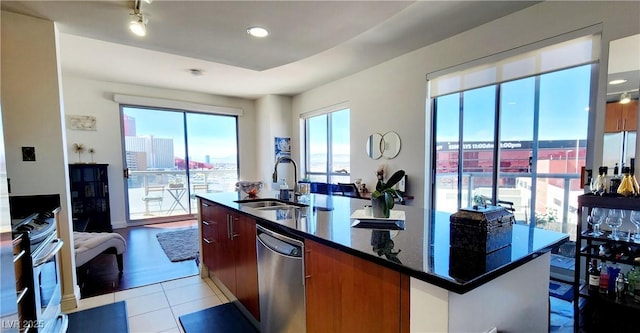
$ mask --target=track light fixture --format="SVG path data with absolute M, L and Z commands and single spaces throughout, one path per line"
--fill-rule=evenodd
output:
M 630 103 L 631 99 L 629 93 L 627 92 L 623 92 L 620 97 L 619 103 L 624 104 Z
M 140 10 L 140 0 L 135 0 L 134 3 L 133 13 L 129 15 L 133 16 L 129 24 L 129 29 L 136 35 L 142 37 L 146 35 L 146 31 L 147 17 L 144 16 Z
M 136 17 L 130 21 L 129 25 L 129 29 L 135 34 L 142 37 L 146 35 L 146 19 L 141 13 L 139 14 L 132 14 Z

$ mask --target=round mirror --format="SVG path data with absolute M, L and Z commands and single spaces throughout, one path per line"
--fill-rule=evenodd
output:
M 399 154 L 401 147 L 401 141 L 399 135 L 395 132 L 391 131 L 384 134 L 382 138 L 383 146 L 382 150 L 382 154 L 385 158 L 389 159 L 393 159 Z
M 366 143 L 366 152 L 369 157 L 373 159 L 379 159 L 382 155 L 383 138 L 381 134 L 375 133 L 369 136 Z

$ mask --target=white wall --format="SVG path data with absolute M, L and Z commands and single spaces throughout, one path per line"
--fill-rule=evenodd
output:
M 2 11 L 1 16 L 2 48 L 2 61 L 1 88 L 7 171 L 7 175 L 11 182 L 11 195 L 60 194 L 61 210 L 59 214 L 58 233 L 64 244 L 61 253 L 62 296 L 63 307 L 75 308 L 79 294 L 76 289 L 75 268 L 71 222 L 69 206 L 67 159 L 65 147 L 64 122 L 59 77 L 59 60 L 57 52 L 57 32 L 53 22 Z M 21 146 L 35 147 L 36 162 L 26 162 L 22 160 Z
M 255 114 L 253 101 L 235 98 L 190 92 L 171 90 L 92 80 L 88 79 L 63 75 L 63 82 L 66 115 L 87 115 L 96 117 L 97 131 L 66 130 L 68 144 L 66 148 L 69 154 L 71 163 L 78 161 L 72 147 L 74 143 L 82 143 L 87 148 L 94 148 L 96 152 L 94 156 L 95 162 L 109 164 L 108 172 L 110 189 L 111 217 L 113 226 L 117 228 L 126 226 L 125 205 L 125 180 L 123 176 L 124 164 L 122 150 L 122 136 L 119 104 L 113 100 L 113 93 L 158 98 L 220 106 L 242 108 L 245 115 L 238 117 L 240 172 L 241 179 L 252 179 L 257 175 L 256 160 L 256 153 Z M 89 161 L 90 157 L 85 151 L 82 161 Z
M 289 97 L 274 95 L 267 95 L 255 101 L 256 113 L 256 128 L 258 140 L 257 145 L 257 158 L 258 180 L 265 182 L 265 189 L 275 189 L 275 184 L 272 183 L 272 175 L 275 163 L 274 137 L 292 137 L 292 156 L 298 164 L 298 177 L 300 177 L 300 164 L 302 163 L 296 148 L 301 143 L 292 136 L 291 107 L 291 98 Z M 282 164 L 278 169 L 278 181 L 285 177 L 289 186 L 293 186 L 294 180 L 292 167 L 287 167 L 291 164 Z
M 429 200 L 424 185 L 425 174 L 431 162 L 426 150 L 431 146 L 428 130 L 431 126 L 427 103 L 426 74 L 518 47 L 599 23 L 603 23 L 601 63 L 597 95 L 596 126 L 600 135 L 596 135 L 594 156 L 589 156 L 588 164 L 597 165 L 602 154 L 602 130 L 604 122 L 606 79 L 609 41 L 640 32 L 640 2 L 551 2 L 547 1 L 434 44 L 396 58 L 361 72 L 300 94 L 293 98 L 292 122 L 298 118 L 299 114 L 348 100 L 351 107 L 351 179 L 362 178 L 370 189 L 375 182 L 375 169 L 384 160 L 372 160 L 365 156 L 364 147 L 367 136 L 374 132 L 397 131 L 402 139 L 402 150 L 396 159 L 386 161 L 391 172 L 403 168 L 408 174 L 408 192 L 415 196 L 414 205 L 422 205 Z M 299 128 L 294 126 L 294 137 L 299 138 L 301 134 Z

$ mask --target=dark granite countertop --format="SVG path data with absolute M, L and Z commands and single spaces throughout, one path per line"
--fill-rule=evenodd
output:
M 385 266 L 423 281 L 460 294 L 465 293 L 506 273 L 530 261 L 554 247 L 568 241 L 568 234 L 532 228 L 527 225 L 513 225 L 512 245 L 492 253 L 488 256 L 476 257 L 467 252 L 462 253 L 450 247 L 449 236 L 449 214 L 410 206 L 395 205 L 394 210 L 404 211 L 405 217 L 404 230 L 382 230 L 352 227 L 352 213 L 368 204 L 366 200 L 337 196 L 311 194 L 306 207 L 299 209 L 260 210 L 244 207 L 235 201 L 248 199 L 243 192 L 197 194 L 200 198 L 212 201 L 232 209 L 253 216 L 260 225 L 276 231 L 283 232 L 295 237 L 317 241 L 343 251 Z M 256 199 L 276 197 L 264 192 Z

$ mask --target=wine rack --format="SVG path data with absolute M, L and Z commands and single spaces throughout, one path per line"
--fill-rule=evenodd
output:
M 635 210 L 640 210 L 640 198 L 611 196 L 601 196 L 590 194 L 578 196 L 578 214 L 576 250 L 574 290 L 574 332 L 585 332 L 616 331 L 623 332 L 637 330 L 638 326 L 635 319 L 640 315 L 640 305 L 629 294 L 619 299 L 612 295 L 589 292 L 587 283 L 589 262 L 593 259 L 626 266 L 627 268 L 633 266 L 640 268 L 640 243 L 635 243 L 631 239 L 623 237 L 617 240 L 609 238 L 610 232 L 605 230 L 601 236 L 591 236 L 592 229 L 587 228 L 587 217 L 593 208 L 618 209 L 630 211 Z M 600 250 L 601 245 L 610 250 L 604 253 Z

